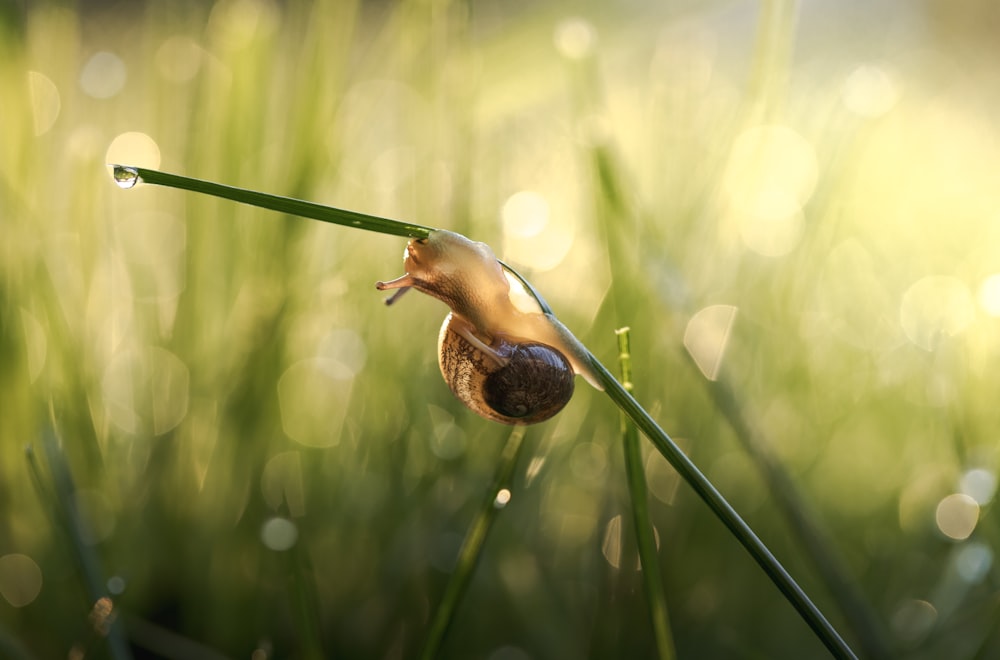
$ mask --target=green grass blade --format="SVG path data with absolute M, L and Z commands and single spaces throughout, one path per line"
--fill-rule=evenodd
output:
M 433 228 L 327 206 L 307 201 L 250 190 L 150 169 L 113 164 L 115 181 L 123 188 L 130 188 L 138 181 L 214 196 L 262 208 L 321 221 L 386 234 L 417 238 L 426 238 Z
M 453 620 L 458 605 L 468 585 L 485 543 L 489 531 L 500 511 L 506 504 L 506 500 L 498 499 L 498 494 L 505 489 L 509 491 L 514 471 L 521 453 L 525 432 L 524 426 L 517 426 L 512 431 L 501 453 L 492 485 L 467 532 L 443 596 L 435 612 L 420 656 L 421 660 L 431 660 L 438 657 L 444 637 Z
M 836 658 L 855 659 L 856 655 L 806 594 L 766 546 L 706 477 L 615 378 L 592 354 L 591 364 L 608 397 L 628 416 L 744 547 L 824 644 Z
M 80 568 L 89 603 L 95 607 L 100 600 L 109 597 L 105 587 L 99 560 L 93 547 L 85 539 L 85 522 L 81 517 L 75 503 L 76 487 L 68 464 L 55 434 L 50 431 L 45 436 L 42 442 L 52 480 L 54 501 L 52 508 L 55 526 L 63 531 Z M 131 660 L 132 655 L 115 607 L 106 624 L 106 629 L 100 633 L 106 636 L 110 656 L 115 660 Z M 33 451 L 29 449 L 27 453 L 29 468 L 40 497 L 45 498 L 49 491 L 43 487 L 41 471 Z
M 645 591 L 658 654 L 661 660 L 673 660 L 676 656 L 661 573 L 655 536 L 648 509 L 648 491 L 644 473 L 638 431 L 634 422 L 621 411 L 621 423 L 626 474 L 630 494 L 637 542 Z M 622 385 L 626 391 L 632 392 L 629 327 L 617 330 Z

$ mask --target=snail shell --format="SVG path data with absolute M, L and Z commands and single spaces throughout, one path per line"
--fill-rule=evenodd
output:
M 445 302 L 451 310 L 442 327 L 438 344 L 441 371 L 452 392 L 468 407 L 485 418 L 509 424 L 532 424 L 547 419 L 560 410 L 572 396 L 574 373 L 582 374 L 596 389 L 602 389 L 590 365 L 588 352 L 564 325 L 526 294 L 516 296 L 509 278 L 489 247 L 453 232 L 435 229 L 427 238 L 413 239 L 408 243 L 404 259 L 406 274 L 393 280 L 375 283 L 378 290 L 398 290 L 385 302 L 390 305 L 411 287 Z
M 482 417 L 506 424 L 534 424 L 550 418 L 562 409 L 571 398 L 574 390 L 574 373 L 566 357 L 555 349 L 542 343 L 526 341 L 513 343 L 501 338 L 487 352 L 468 339 L 462 328 L 465 322 L 449 313 L 442 326 L 438 346 L 439 365 L 444 379 L 455 396 L 464 404 Z

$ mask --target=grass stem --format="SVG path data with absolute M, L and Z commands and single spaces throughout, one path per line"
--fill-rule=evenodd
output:
M 648 491 L 644 472 L 637 425 L 622 411 L 621 416 L 621 426 L 626 474 L 632 507 L 635 531 L 642 570 L 643 581 L 658 655 L 661 660 L 673 660 L 676 656 L 661 572 L 654 529 L 651 523 L 648 506 Z M 632 392 L 630 344 L 629 327 L 617 330 L 622 385 L 626 391 Z
M 608 397 L 634 422 L 641 431 L 744 547 L 833 655 L 839 659 L 855 659 L 856 655 L 811 600 L 760 539 L 707 478 L 656 423 L 648 413 L 599 361 L 591 354 L 591 364 Z
M 222 198 L 258 207 L 321 221 L 380 233 L 407 237 L 426 238 L 434 228 L 389 219 L 353 211 L 323 205 L 312 202 L 250 190 L 151 169 L 121 165 L 113 165 L 116 180 L 121 186 L 124 179 L 120 175 L 121 171 L 133 176 L 145 183 L 180 189 Z
M 467 532 L 443 596 L 434 614 L 426 640 L 420 654 L 421 660 L 431 660 L 438 657 L 445 634 L 453 621 L 457 607 L 470 581 L 483 549 L 488 532 L 499 513 L 506 505 L 509 499 L 513 474 L 522 450 L 525 431 L 524 426 L 516 426 L 511 432 L 501 453 L 492 484 Z

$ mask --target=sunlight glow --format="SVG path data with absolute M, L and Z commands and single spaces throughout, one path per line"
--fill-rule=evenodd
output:
M 158 145 L 149 135 L 139 132 L 127 132 L 116 136 L 107 149 L 105 156 L 105 162 L 109 164 L 122 163 L 134 166 L 156 169 L 160 167 L 161 157 Z
M 548 203 L 543 195 L 528 189 L 512 194 L 503 205 L 501 215 L 504 231 L 519 238 L 528 238 L 538 235 L 548 223 L 550 212 Z
M 978 522 L 980 510 L 979 506 L 973 498 L 964 494 L 951 494 L 942 499 L 939 503 L 936 510 L 936 523 L 940 532 L 952 540 L 964 540 L 972 534 Z
M 551 207 L 549 201 L 540 193 L 528 190 L 522 190 L 511 195 L 503 205 L 501 211 L 504 232 L 503 237 L 503 258 L 538 271 L 552 270 L 565 259 L 574 241 L 575 228 L 567 213 L 559 212 Z
M 778 125 L 755 126 L 743 132 L 734 143 L 723 183 L 730 207 L 729 214 L 736 223 L 735 227 L 748 248 L 765 256 L 780 256 L 789 252 L 797 245 L 801 235 L 802 208 L 812 195 L 818 178 L 818 160 L 813 146 L 798 133 L 790 128 Z
M 0 594 L 12 607 L 19 608 L 28 605 L 36 599 L 41 590 L 42 584 L 42 573 L 36 562 L 26 555 L 17 553 L 0 556 Z
M 929 276 L 921 279 L 915 283 L 904 293 L 900 307 L 900 322 L 906 335 L 912 343 L 928 351 L 934 350 L 944 338 L 953 337 L 966 329 L 975 320 L 975 310 L 972 296 L 965 284 L 957 278 L 949 276 Z
M 996 273 L 985 278 L 980 285 L 978 292 L 978 300 L 981 308 L 989 315 L 995 317 L 1000 317 L 1000 273 Z
M 846 79 L 843 89 L 843 103 L 848 110 L 862 117 L 873 118 L 883 115 L 894 107 L 899 97 L 898 87 L 894 79 L 884 68 L 870 64 L 857 67 Z

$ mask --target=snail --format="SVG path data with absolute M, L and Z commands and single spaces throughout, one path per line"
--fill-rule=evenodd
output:
M 405 275 L 389 281 L 375 283 L 378 291 L 397 289 L 385 302 L 391 304 L 412 287 L 442 301 L 452 310 L 444 320 L 438 339 L 439 367 L 449 388 L 462 403 L 482 417 L 507 424 L 532 424 L 546 420 L 561 410 L 573 395 L 575 374 L 580 374 L 597 389 L 602 389 L 591 367 L 588 352 L 566 327 L 524 291 L 519 282 L 512 289 L 510 276 L 487 245 L 446 230 L 434 230 L 425 238 L 414 238 L 408 243 L 404 257 Z

